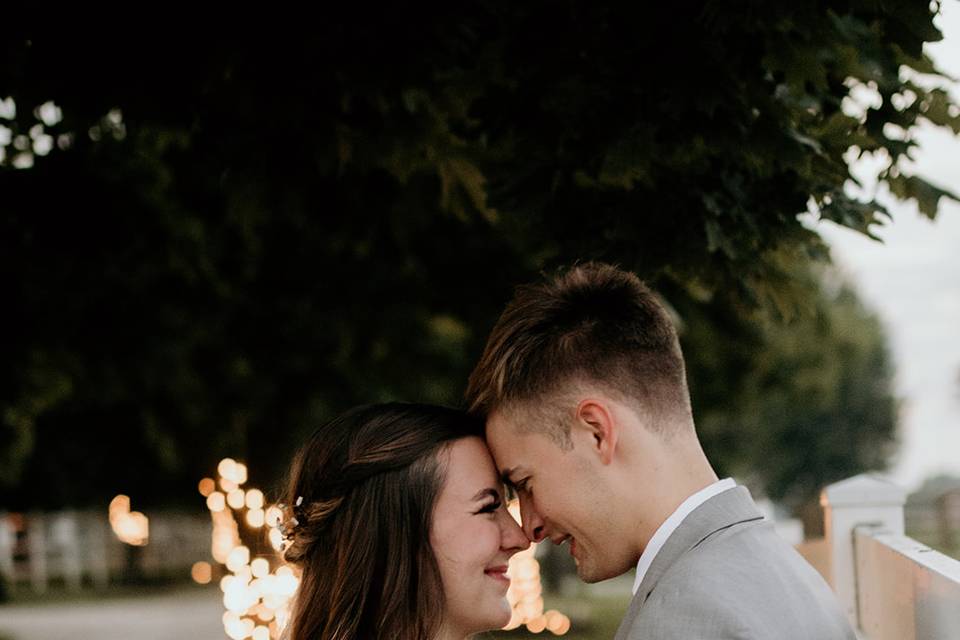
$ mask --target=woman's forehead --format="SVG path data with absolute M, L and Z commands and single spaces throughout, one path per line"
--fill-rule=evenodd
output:
M 471 436 L 453 442 L 448 449 L 448 455 L 446 475 L 446 485 L 461 499 L 472 499 L 483 489 L 499 487 L 498 475 L 491 456 L 483 440 L 478 437 Z

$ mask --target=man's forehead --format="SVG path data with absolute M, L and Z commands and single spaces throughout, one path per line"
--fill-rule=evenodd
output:
M 499 472 L 501 478 L 506 478 L 510 470 L 515 468 L 521 463 L 524 447 L 522 440 L 513 425 L 507 421 L 506 417 L 502 413 L 494 412 L 488 415 L 486 422 L 486 440 Z
M 499 408 L 490 412 L 487 416 L 485 424 L 488 436 L 492 432 L 497 435 L 519 436 L 527 430 L 521 428 L 525 423 L 526 415 L 517 410 L 510 410 L 503 408 Z
M 507 415 L 500 413 L 492 413 L 487 418 L 485 428 L 485 439 L 500 469 L 507 465 L 513 465 L 517 456 L 521 456 L 528 447 L 527 439 L 528 431 L 522 428 Z

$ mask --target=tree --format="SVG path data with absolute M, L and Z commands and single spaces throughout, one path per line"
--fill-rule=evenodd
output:
M 834 272 L 797 274 L 808 288 L 811 308 L 786 323 L 756 313 L 748 321 L 724 309 L 711 309 L 712 318 L 701 317 L 702 310 L 690 309 L 683 341 L 690 365 L 688 372 L 699 432 L 709 456 L 720 463 L 720 472 L 738 477 L 763 489 L 766 495 L 798 511 L 816 496 L 826 484 L 885 466 L 895 447 L 898 405 L 893 389 L 893 369 L 883 329 L 877 317 L 860 303 L 853 291 Z
M 274 42 L 157 36 L 136 32 L 5 40 L 0 71 L 10 140 L 0 172 L 0 268 L 11 280 L 0 352 L 0 467 L 8 504 L 78 502 L 113 492 L 117 483 L 146 500 L 185 489 L 222 454 L 248 455 L 266 477 L 274 476 L 294 441 L 318 419 L 350 404 L 390 397 L 456 402 L 465 375 L 512 286 L 559 264 L 590 258 L 619 262 L 665 290 L 678 308 L 708 308 L 717 296 L 733 298 L 727 309 L 775 307 L 787 316 L 807 294 L 789 266 L 826 253 L 818 237 L 797 220 L 810 206 L 824 217 L 864 232 L 885 213 L 880 204 L 856 202 L 844 192 L 849 151 L 886 154 L 892 163 L 879 176 L 899 198 L 915 197 L 928 216 L 946 192 L 900 171 L 898 161 L 911 151 L 910 128 L 923 119 L 958 130 L 958 112 L 945 92 L 899 76 L 903 68 L 937 76 L 921 45 L 939 38 L 927 4 L 854 2 L 766 3 L 689 2 L 660 17 L 637 3 L 482 3 L 442 6 L 416 19 L 403 9 L 339 8 L 306 37 Z M 852 88 L 879 94 L 880 105 L 849 116 L 843 109 Z

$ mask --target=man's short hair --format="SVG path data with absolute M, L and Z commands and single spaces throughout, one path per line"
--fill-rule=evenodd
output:
M 678 420 L 691 415 L 682 354 L 671 318 L 654 293 L 633 274 L 604 263 L 585 263 L 540 282 L 519 287 L 490 334 L 483 355 L 470 376 L 466 396 L 470 412 L 486 416 L 495 410 L 533 409 L 540 413 L 571 393 L 577 384 L 590 384 L 618 397 L 635 408 L 653 430 L 662 431 Z M 569 440 L 569 420 L 559 419 L 541 425 L 562 443 Z

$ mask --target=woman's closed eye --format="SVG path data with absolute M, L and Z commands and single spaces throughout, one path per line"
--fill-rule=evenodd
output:
M 493 513 L 500 509 L 503 505 L 499 492 L 492 489 L 489 489 L 483 492 L 484 496 L 484 502 L 476 513 L 481 514 Z
M 500 509 L 502 505 L 502 501 L 498 500 L 485 504 L 477 513 L 493 513 Z

